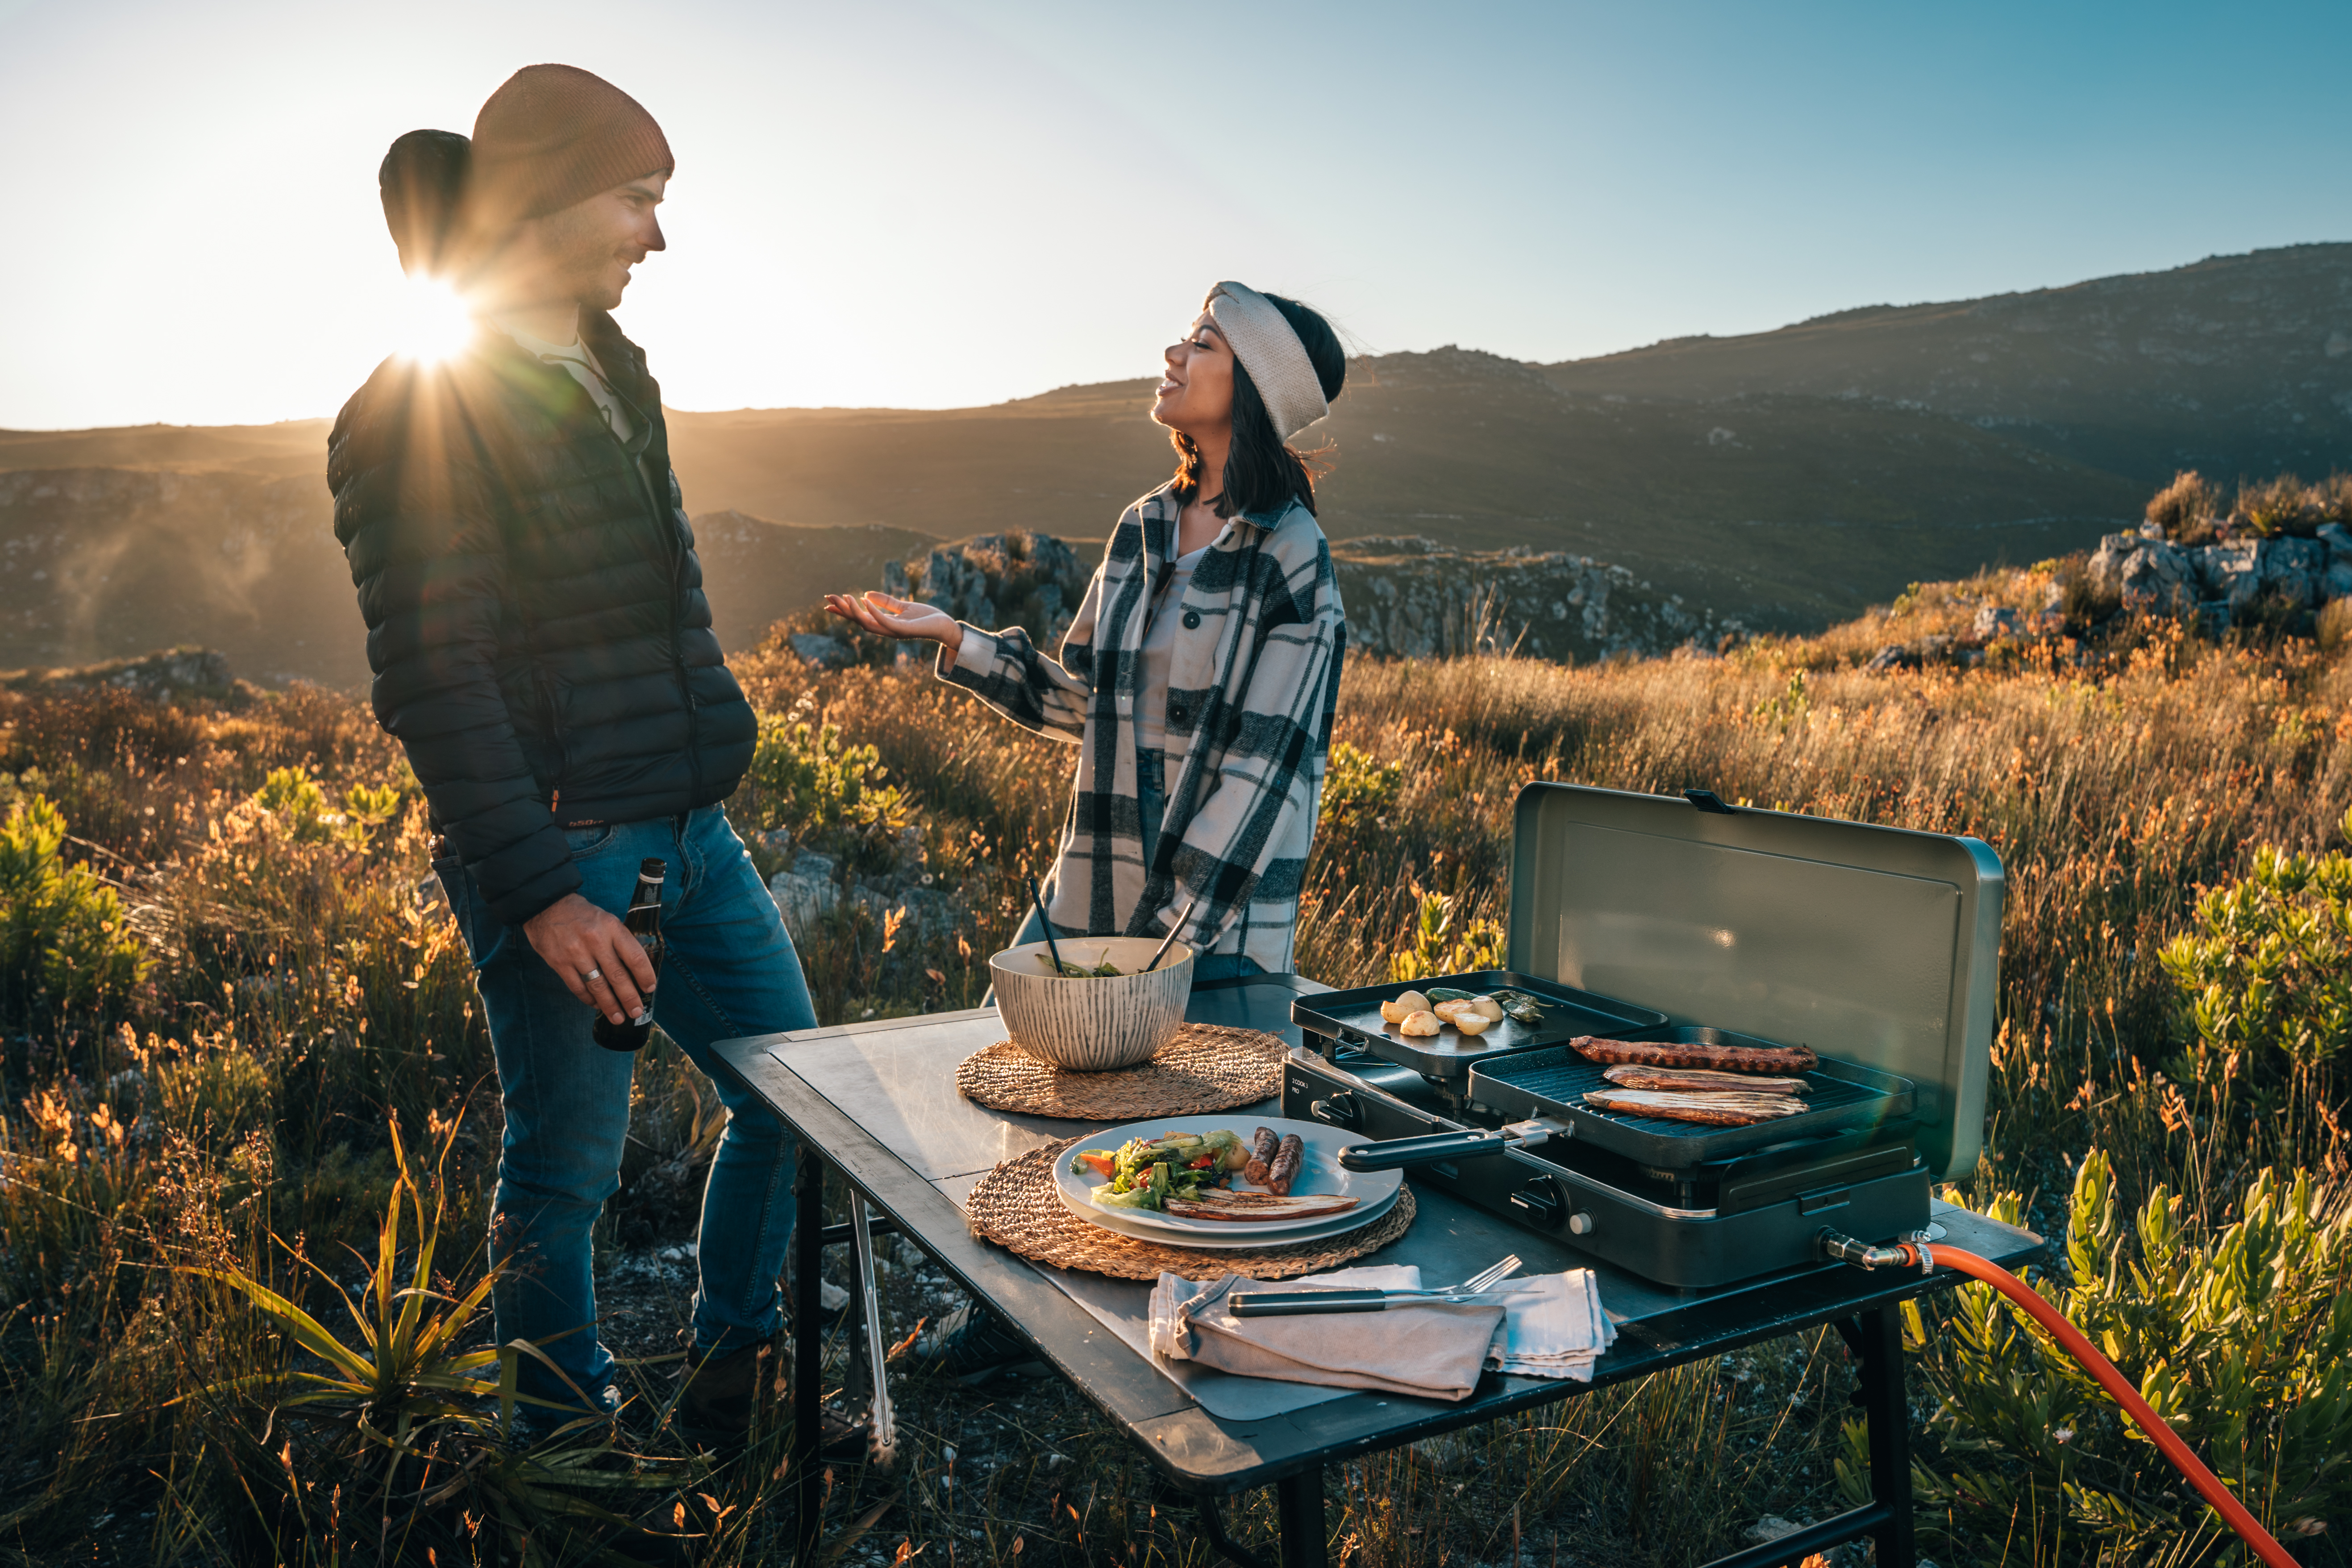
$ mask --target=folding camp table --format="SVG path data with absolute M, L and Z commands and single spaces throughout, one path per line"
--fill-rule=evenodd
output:
M 1914 1556 L 1900 1303 L 1959 1282 L 1956 1275 L 1826 1267 L 1697 1292 L 1657 1286 L 1424 1184 L 1414 1184 L 1418 1215 L 1409 1233 L 1368 1261 L 1419 1265 L 1427 1279 L 1460 1279 L 1514 1251 L 1530 1274 L 1593 1266 L 1620 1335 L 1589 1384 L 1486 1373 L 1472 1398 L 1456 1403 L 1276 1384 L 1154 1361 L 1143 1345 L 1145 1285 L 1034 1266 L 968 1230 L 961 1201 L 1001 1161 L 1102 1126 L 997 1112 L 964 1100 L 953 1088 L 956 1064 L 1003 1037 L 992 1008 L 732 1040 L 718 1049 L 800 1139 L 794 1299 L 815 1301 L 824 1247 L 853 1241 L 853 1226 L 818 1225 L 828 1171 L 838 1172 L 873 1230 L 902 1233 L 1029 1342 L 1152 1460 L 1172 1487 L 1196 1499 L 1207 1538 L 1235 1563 L 1261 1562 L 1227 1535 L 1218 1500 L 1270 1484 L 1276 1490 L 1284 1568 L 1319 1568 L 1328 1562 L 1324 1467 L 1828 1323 L 1858 1357 L 1874 1494 L 1870 1503 L 1716 1563 L 1711 1568 L 1769 1568 L 1865 1536 L 1876 1539 L 1879 1568 L 1909 1568 Z M 1196 986 L 1187 1016 L 1197 1021 L 1260 1028 L 1300 1045 L 1289 1004 L 1326 988 L 1291 974 Z M 2038 1237 L 1939 1203 L 1933 1213 L 1951 1242 L 2013 1268 L 2042 1249 Z M 796 1452 L 812 1455 L 819 1429 L 820 1336 L 798 1335 Z M 822 1466 L 796 1464 L 802 1556 L 813 1554 L 821 1523 Z M 1278 1100 L 1231 1115 L 1279 1114 Z

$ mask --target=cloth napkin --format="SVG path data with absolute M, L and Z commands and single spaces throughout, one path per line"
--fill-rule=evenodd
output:
M 1235 1290 L 1270 1293 L 1324 1288 L 1418 1289 L 1420 1270 L 1411 1266 L 1375 1266 L 1278 1282 L 1256 1281 L 1232 1275 L 1206 1284 L 1163 1272 L 1152 1293 L 1149 1312 L 1149 1337 L 1155 1353 L 1244 1375 L 1457 1401 L 1472 1394 L 1491 1349 L 1504 1331 L 1505 1309 L 1499 1303 L 1394 1305 L 1383 1311 L 1238 1319 L 1223 1305 Z
M 1588 1268 L 1507 1280 L 1499 1289 L 1510 1290 L 1501 1302 L 1507 1314 L 1488 1349 L 1486 1363 L 1505 1372 L 1537 1377 L 1591 1382 L 1594 1362 L 1612 1345 L 1618 1331 L 1601 1302 L 1595 1275 Z

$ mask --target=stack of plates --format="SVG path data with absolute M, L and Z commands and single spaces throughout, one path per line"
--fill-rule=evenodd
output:
M 1349 1232 L 1375 1221 L 1392 1208 L 1404 1186 L 1401 1170 L 1355 1173 L 1339 1166 L 1339 1152 L 1369 1140 L 1320 1123 L 1226 1113 L 1206 1117 L 1164 1118 L 1114 1127 L 1083 1140 L 1056 1161 L 1055 1182 L 1064 1202 L 1075 1214 L 1102 1229 L 1141 1240 L 1192 1248 L 1248 1250 L 1314 1241 Z M 1091 1202 L 1090 1193 L 1108 1180 L 1075 1160 L 1078 1147 L 1114 1150 L 1131 1139 L 1161 1137 L 1178 1131 L 1205 1133 L 1223 1128 L 1248 1141 L 1261 1125 L 1280 1135 L 1297 1134 L 1304 1143 L 1304 1160 L 1290 1186 L 1292 1195 L 1346 1195 L 1360 1200 L 1355 1207 L 1335 1215 L 1283 1220 L 1228 1221 L 1185 1218 L 1147 1210 L 1105 1208 Z M 1235 1186 L 1246 1189 L 1246 1183 L 1237 1175 Z

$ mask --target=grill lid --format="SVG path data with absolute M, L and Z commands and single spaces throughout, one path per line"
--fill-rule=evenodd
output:
M 1819 1054 L 1900 1075 L 1915 1085 L 1913 1121 L 1929 1170 L 1948 1180 L 1972 1170 L 1979 1150 L 1994 1013 L 2003 873 L 1995 853 L 1980 840 L 1789 814 L 1559 784 L 1534 783 L 1521 792 L 1516 805 L 1508 967 L 1664 1012 L 1675 1025 L 1709 1026 L 1811 1047 Z

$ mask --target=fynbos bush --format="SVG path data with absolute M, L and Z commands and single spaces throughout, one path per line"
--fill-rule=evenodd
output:
M 2305 1173 L 2261 1173 L 2245 1196 L 2242 1219 L 2214 1235 L 2186 1215 L 2184 1202 L 2159 1186 L 2128 1220 L 2115 1195 L 2110 1161 L 2095 1150 L 2082 1162 L 2072 1191 L 2065 1287 L 2047 1279 L 2035 1287 L 2093 1340 L 2275 1535 L 2316 1534 L 2352 1498 L 2352 1211 L 2321 1197 Z M 1987 1284 L 1961 1286 L 1950 1320 L 1924 1365 L 1939 1405 L 1930 1426 L 1946 1462 L 1927 1468 L 1924 1502 L 1951 1521 L 1957 1548 L 2032 1539 L 2033 1561 L 2140 1562 L 2199 1531 L 2216 1549 L 2226 1537 L 2217 1520 L 2092 1377 Z M 1866 1496 L 1865 1472 L 1849 1459 L 1838 1467 L 1849 1495 Z M 2021 1205 L 2013 1193 L 1990 1206 L 1995 1217 L 2017 1224 Z
M 2207 891 L 2197 900 L 2191 926 L 2163 948 L 2162 964 L 2180 988 L 2194 1039 L 2182 1074 L 2209 1088 L 2243 1078 L 2256 1096 L 2333 1063 L 2352 1041 L 2352 858 L 2341 852 L 2308 856 L 2265 846 L 2257 851 L 2252 874 L 2231 885 Z
M 16 1006 L 37 1001 L 61 1008 L 84 1009 L 121 996 L 145 974 L 149 963 L 143 946 L 130 933 L 119 894 L 86 867 L 66 864 L 61 853 L 68 831 L 64 817 L 47 798 L 37 795 L 14 805 L 0 829 L 0 983 Z

